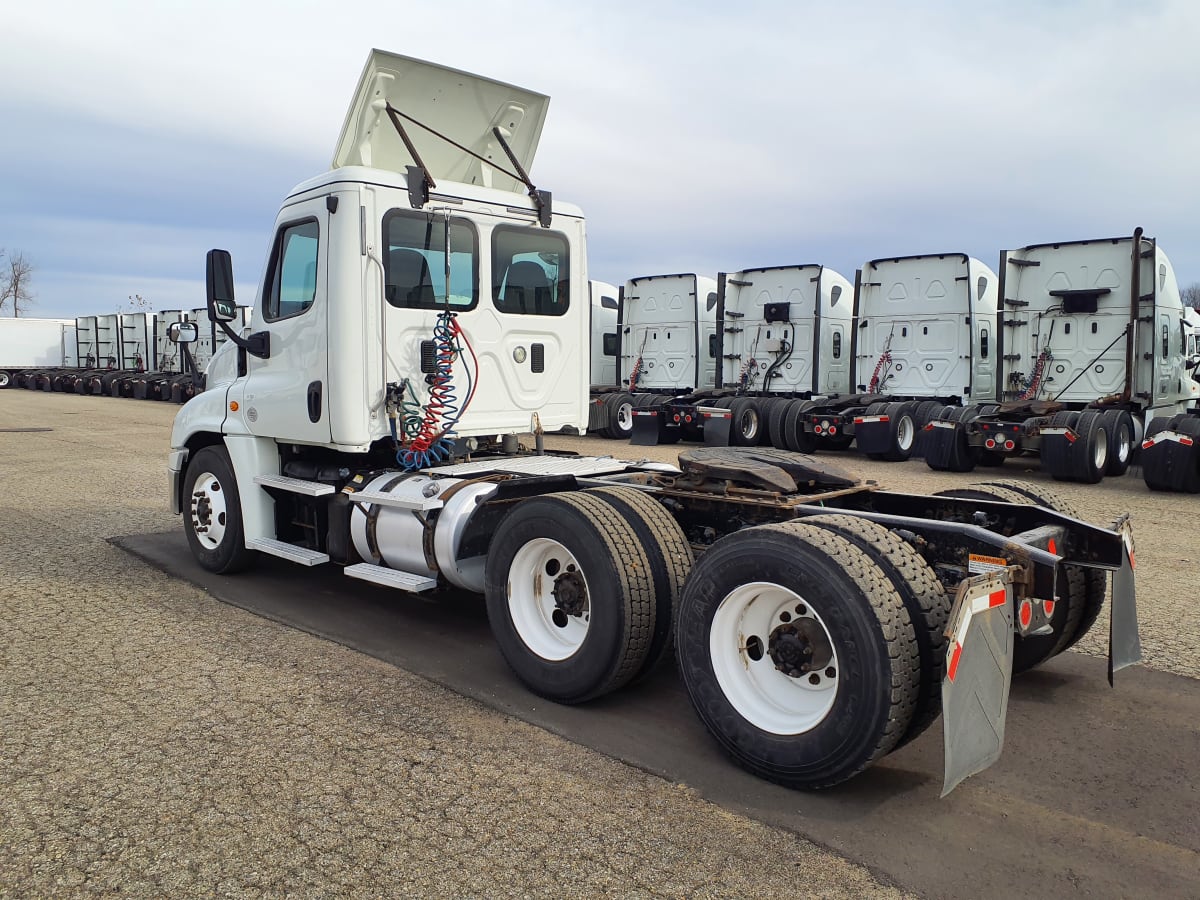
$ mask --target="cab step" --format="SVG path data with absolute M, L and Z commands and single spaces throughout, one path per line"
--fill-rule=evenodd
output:
M 285 559 L 302 565 L 313 566 L 329 562 L 330 558 L 328 554 L 269 538 L 257 538 L 247 541 L 248 548 Z
M 436 579 L 428 576 L 411 573 L 367 563 L 360 563 L 345 568 L 344 572 L 348 576 L 409 592 L 417 593 L 433 589 L 437 584 Z
M 333 494 L 335 490 L 334 486 L 324 483 L 304 480 L 282 475 L 261 474 L 254 477 L 255 483 L 267 488 L 274 488 L 293 493 L 315 497 Z

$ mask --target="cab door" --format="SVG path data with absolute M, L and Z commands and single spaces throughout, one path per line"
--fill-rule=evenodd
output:
M 326 443 L 330 441 L 327 336 L 329 219 L 324 196 L 289 206 L 281 213 L 256 309 L 254 328 L 270 334 L 270 358 L 262 359 L 247 354 L 247 375 L 241 408 L 247 430 L 254 435 L 304 443 Z

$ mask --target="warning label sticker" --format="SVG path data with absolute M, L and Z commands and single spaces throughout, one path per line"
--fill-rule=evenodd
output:
M 1008 563 L 1005 558 L 982 555 L 973 553 L 969 555 L 969 572 L 972 574 L 987 574 L 1007 567 Z

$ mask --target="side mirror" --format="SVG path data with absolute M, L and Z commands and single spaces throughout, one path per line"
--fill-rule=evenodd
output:
M 210 318 L 215 322 L 233 322 L 237 317 L 237 309 L 235 300 L 231 257 L 228 251 L 213 249 L 208 252 L 206 263 L 206 276 L 207 304 Z
M 173 322 L 168 327 L 168 338 L 172 343 L 179 344 L 188 344 L 195 343 L 198 338 L 198 330 L 195 322 Z

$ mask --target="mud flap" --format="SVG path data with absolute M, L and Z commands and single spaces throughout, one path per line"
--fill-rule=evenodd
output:
M 661 415 L 661 409 L 633 409 L 632 413 L 633 419 L 633 428 L 630 443 L 634 445 L 647 446 L 654 446 L 658 444 Z
M 892 425 L 888 415 L 877 415 L 875 416 L 862 416 L 854 419 L 854 432 L 856 444 L 860 452 L 867 454 L 881 454 L 889 452 L 892 448 Z
M 962 781 L 992 765 L 1001 756 L 1012 671 L 1014 644 L 1014 621 L 1010 572 L 1004 571 L 970 578 L 960 584 L 947 629 L 948 644 L 946 673 L 942 684 L 944 749 L 943 798 Z
M 729 446 L 732 423 L 732 414 L 730 410 L 713 407 L 698 407 L 697 411 L 701 417 L 704 443 L 708 446 Z
M 1108 677 L 1111 687 L 1115 672 L 1141 661 L 1142 656 L 1138 626 L 1135 590 L 1135 559 L 1132 535 L 1128 520 L 1118 522 L 1125 550 L 1121 568 L 1114 572 L 1110 608 L 1110 631 Z

